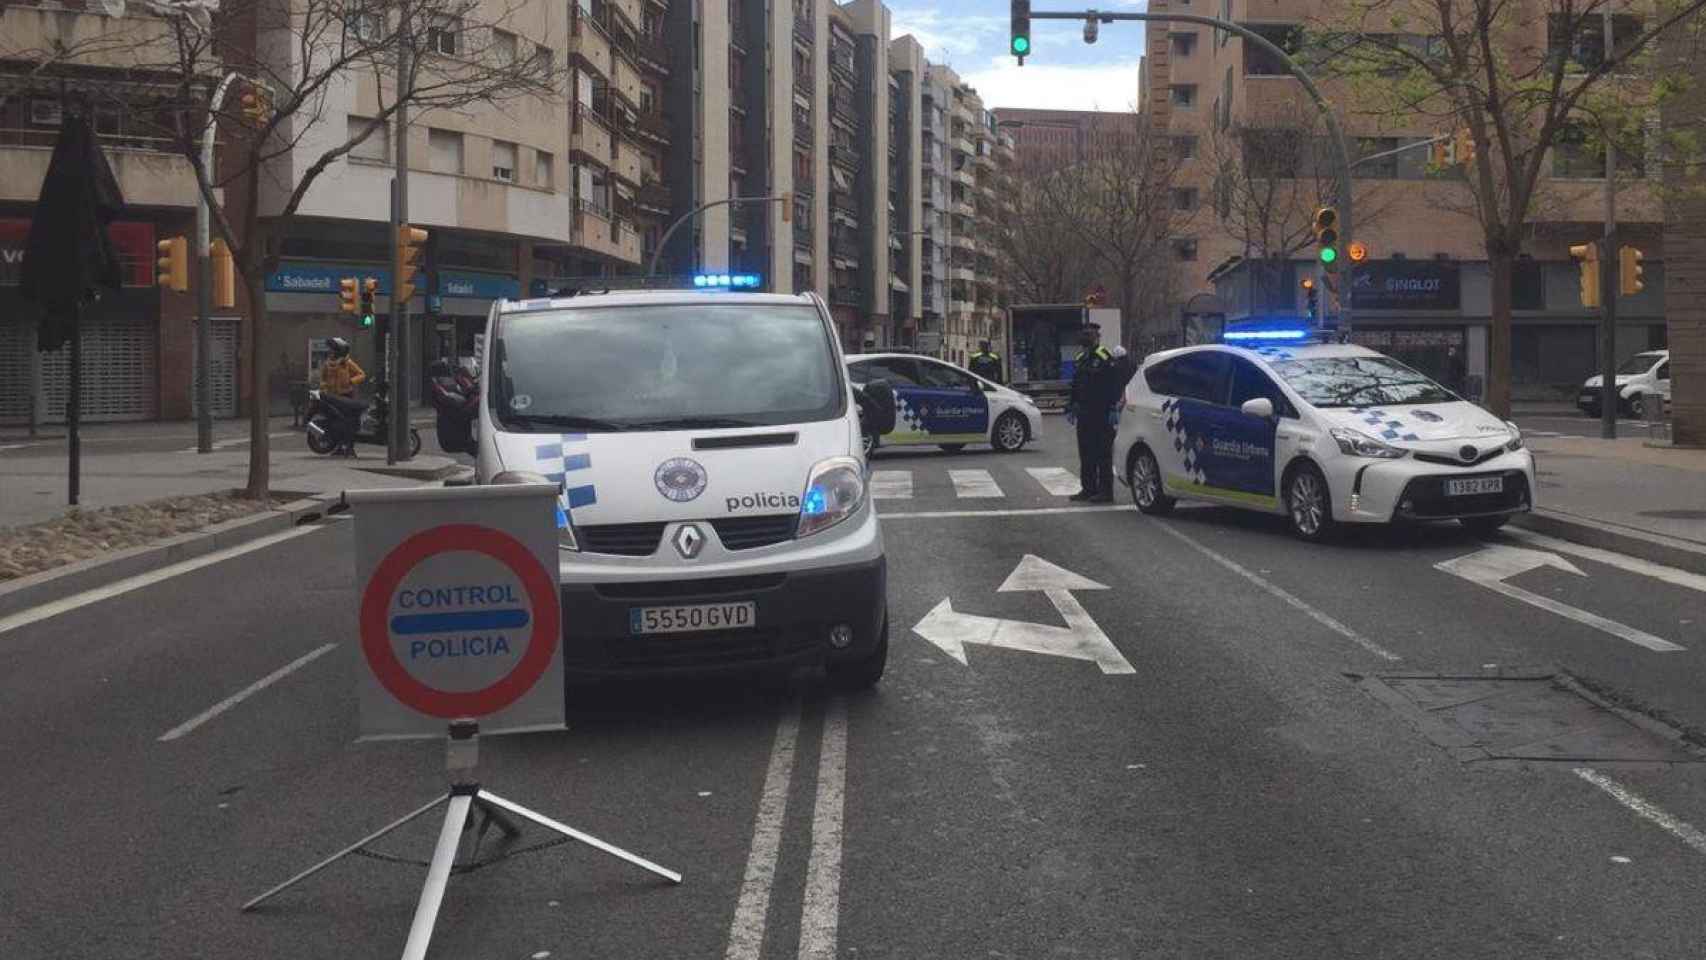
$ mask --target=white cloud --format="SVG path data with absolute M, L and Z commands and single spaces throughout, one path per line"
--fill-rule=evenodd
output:
M 916 10 L 894 9 L 890 36 L 896 38 L 910 33 L 933 62 L 941 62 L 957 56 L 970 56 L 992 48 L 999 49 L 1004 46 L 1008 21 L 1006 17 L 979 15 L 945 16 L 936 9 L 925 8 Z
M 1021 68 L 1008 57 L 992 59 L 987 68 L 961 74 L 962 78 L 977 90 L 987 108 L 1007 107 L 1076 110 L 1128 111 L 1134 108 L 1138 97 L 1138 62 L 1135 58 L 1128 61 L 1091 65 L 1071 66 L 1032 62 Z

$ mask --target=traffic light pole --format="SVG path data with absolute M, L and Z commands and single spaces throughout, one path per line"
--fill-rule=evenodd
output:
M 196 279 L 198 310 L 196 329 L 195 398 L 197 408 L 197 453 L 211 453 L 213 449 L 210 374 L 211 266 L 210 212 L 205 196 L 198 190 L 196 217 L 196 242 L 197 260 Z M 209 183 L 213 182 L 214 145 L 218 112 L 229 86 L 240 76 L 233 71 L 223 78 L 210 99 L 207 118 L 201 142 L 200 158 L 204 175 Z
M 1340 245 L 1347 248 L 1353 238 L 1353 203 L 1350 154 L 1341 128 L 1328 103 L 1313 80 L 1292 57 L 1278 46 L 1255 32 L 1236 23 L 1200 15 L 1176 13 L 1117 13 L 1101 11 L 1047 12 L 1031 10 L 1027 15 L 1032 20 L 1094 20 L 1104 23 L 1120 21 L 1184 22 L 1207 26 L 1234 34 L 1278 60 L 1309 94 L 1329 131 L 1337 160 L 1336 185 Z M 1353 318 L 1351 295 L 1354 283 L 1346 282 L 1341 299 L 1341 328 L 1347 332 L 1352 328 Z
M 406 331 L 409 303 L 401 294 L 403 248 L 400 226 L 409 222 L 408 201 L 408 111 L 406 101 L 399 104 L 395 112 L 396 154 L 393 188 L 391 319 L 385 340 L 384 377 L 388 392 L 387 465 L 409 458 L 409 428 L 407 388 L 404 378 L 408 356 Z M 410 61 L 412 40 L 409 25 L 410 10 L 405 4 L 399 34 L 398 62 L 399 96 L 412 68 Z
M 1617 365 L 1616 346 L 1616 301 L 1620 290 L 1619 273 L 1620 259 L 1616 239 L 1616 153 L 1615 140 L 1608 129 L 1605 146 L 1605 226 L 1601 257 L 1602 323 L 1601 372 L 1602 376 L 1601 427 L 1602 439 L 1616 439 L 1620 400 L 1620 393 L 1615 382 Z M 1604 50 L 1612 51 L 1614 40 L 1614 18 L 1608 9 L 1603 16 Z
M 684 214 L 670 225 L 660 239 L 648 266 L 648 276 L 656 276 L 660 260 L 667 248 L 667 243 L 679 227 L 691 221 L 704 212 L 714 207 L 747 203 L 792 202 L 792 194 L 751 197 L 732 197 L 705 203 Z

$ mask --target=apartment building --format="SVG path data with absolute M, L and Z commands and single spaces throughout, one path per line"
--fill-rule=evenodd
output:
M 1281 64 L 1233 34 L 1177 23 L 1150 30 L 1139 86 L 1140 108 L 1169 135 L 1184 167 L 1175 190 L 1178 209 L 1189 213 L 1189 224 L 1172 242 L 1182 290 L 1177 314 L 1187 337 L 1209 336 L 1225 321 L 1263 313 L 1295 313 L 1304 309 L 1299 281 L 1313 269 L 1312 248 L 1259 272 L 1260 243 L 1229 214 L 1215 172 L 1231 168 L 1313 185 L 1318 178 L 1308 171 L 1262 167 L 1277 151 L 1263 149 L 1264 137 L 1286 138 L 1316 114 L 1313 105 Z M 1491 284 L 1478 224 L 1463 213 L 1472 203 L 1461 176 L 1430 168 L 1424 147 L 1355 166 L 1355 238 L 1369 245 L 1371 261 L 1356 272 L 1355 339 L 1400 356 L 1432 374 L 1456 378 L 1472 392 L 1485 379 Z M 1597 310 L 1581 307 L 1567 247 L 1602 234 L 1604 159 L 1567 137 L 1548 160 L 1547 196 L 1518 266 L 1514 287 L 1513 378 L 1517 398 L 1551 396 L 1597 370 Z M 1646 292 L 1619 301 L 1618 353 L 1624 355 L 1665 344 L 1661 213 L 1643 156 L 1620 157 L 1620 174 L 1636 181 L 1619 185 L 1618 213 L 1621 235 L 1646 253 Z M 1302 26 L 1332 13 L 1327 0 L 1290 0 L 1280 5 L 1221 0 L 1219 15 L 1254 29 L 1284 48 L 1300 43 Z M 1355 159 L 1410 145 L 1447 132 L 1425 117 L 1387 119 L 1377 127 L 1370 118 L 1341 113 Z M 1201 12 L 1186 0 L 1153 0 L 1152 11 Z M 1548 43 L 1543 17 L 1535 27 L 1540 45 Z M 1328 99 L 1349 96 L 1328 82 Z M 1618 30 L 1634 15 L 1618 14 Z
M 1093 111 L 1014 108 L 1000 108 L 995 111 L 1001 128 L 1010 132 L 1014 142 L 1018 169 L 1025 171 L 1050 171 L 1108 156 L 1134 156 L 1141 146 L 1139 128 L 1132 120 L 1131 112 Z

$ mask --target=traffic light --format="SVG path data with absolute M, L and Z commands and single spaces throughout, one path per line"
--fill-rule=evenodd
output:
M 1031 52 L 1031 0 L 1011 0 L 1011 27 L 1010 52 L 1022 62 Z
M 253 126 L 260 126 L 265 123 L 271 111 L 271 106 L 268 94 L 264 88 L 256 86 L 245 92 L 240 99 L 241 111 L 246 121 Z
M 340 308 L 342 312 L 353 314 L 357 313 L 359 304 L 358 281 L 354 278 L 343 278 L 339 280 L 340 294 Z
M 1452 161 L 1459 165 L 1466 165 L 1474 161 L 1476 153 L 1472 132 L 1466 128 L 1455 131 L 1452 146 Z
M 1585 307 L 1599 307 L 1601 303 L 1600 292 L 1600 268 L 1598 243 L 1591 243 L 1572 245 L 1569 249 L 1570 255 L 1578 264 L 1580 271 L 1580 302 Z
M 157 284 L 180 293 L 188 292 L 188 249 L 187 240 L 183 235 L 157 241 Z
M 210 245 L 211 292 L 213 305 L 223 309 L 236 307 L 236 289 L 233 257 L 224 239 L 214 238 Z
M 1308 316 L 1312 319 L 1318 319 L 1319 293 L 1313 277 L 1304 277 L 1301 282 L 1301 286 L 1305 292 Z
M 1337 246 L 1339 237 L 1337 223 L 1337 214 L 1335 208 L 1324 207 L 1317 210 L 1314 222 L 1314 228 L 1318 249 L 1318 259 L 1328 270 L 1337 269 L 1338 251 Z
M 794 201 L 794 194 L 791 190 L 782 194 L 782 200 L 781 219 L 784 224 L 791 222 L 793 213 Z
M 1631 296 L 1644 290 L 1643 266 L 1642 268 L 1643 252 L 1633 246 L 1622 246 L 1620 250 L 1619 271 L 1619 284 L 1621 296 Z
M 361 326 L 365 328 L 374 326 L 375 308 L 374 303 L 379 284 L 377 279 L 369 277 L 362 282 L 360 293 L 360 308 Z
M 1368 248 L 1362 241 L 1352 241 L 1347 248 L 1347 254 L 1350 260 L 1354 263 L 1360 263 L 1366 260 L 1368 256 Z
M 429 236 L 428 231 L 404 223 L 397 227 L 397 260 L 396 279 L 393 292 L 393 302 L 407 305 L 414 295 L 414 280 L 420 268 L 420 261 L 424 253 L 424 246 Z

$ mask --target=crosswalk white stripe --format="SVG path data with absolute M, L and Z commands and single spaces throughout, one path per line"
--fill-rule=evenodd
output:
M 949 470 L 949 475 L 955 489 L 956 496 L 962 498 L 1003 498 L 1004 493 L 987 470 L 975 469 L 973 470 Z
M 881 470 L 873 472 L 871 480 L 872 499 L 911 499 L 913 495 L 913 480 L 911 470 Z
M 1068 469 L 1056 467 L 1048 468 L 1027 468 L 1027 473 L 1046 489 L 1049 494 L 1057 496 L 1069 496 L 1078 492 L 1080 488 L 1079 478 Z

